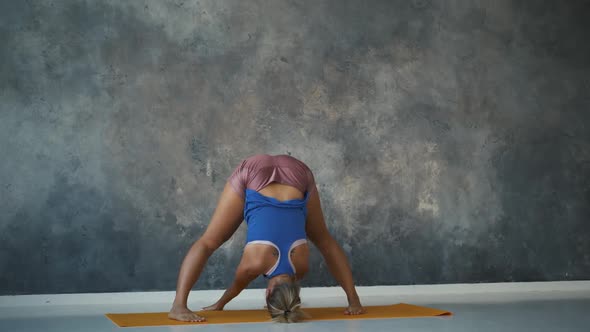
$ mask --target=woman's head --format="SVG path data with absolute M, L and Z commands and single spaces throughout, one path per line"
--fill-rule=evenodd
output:
M 275 285 L 268 291 L 266 300 L 267 302 L 267 308 L 271 317 L 274 322 L 285 323 L 294 323 L 299 321 L 306 316 L 301 309 L 301 301 L 299 296 L 300 292 L 300 286 L 295 281 L 286 281 Z

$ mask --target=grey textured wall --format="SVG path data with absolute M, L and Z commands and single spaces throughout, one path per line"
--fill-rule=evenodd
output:
M 590 84 L 589 1 L 343 1 L 219 1 L 6 1 L 0 2 L 0 294 L 158 290 L 173 290 L 182 255 L 205 228 L 226 178 L 243 157 L 256 153 L 291 154 L 306 162 L 315 172 L 330 229 L 349 255 L 358 285 L 590 279 Z M 246 229 L 242 229 L 213 256 L 196 289 L 224 288 L 230 281 L 244 242 Z M 335 285 L 316 250 L 312 252 L 312 269 L 303 286 Z

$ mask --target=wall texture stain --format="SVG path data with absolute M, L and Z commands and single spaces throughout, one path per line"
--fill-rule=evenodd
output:
M 181 260 L 192 242 L 205 230 L 227 176 L 244 157 L 257 153 L 290 154 L 306 162 L 315 173 L 329 228 L 349 256 L 358 285 L 375 285 L 590 279 L 590 45 L 588 41 L 590 1 L 547 2 L 510 0 L 475 2 L 413 0 L 229 1 L 222 0 L 182 1 L 61 1 L 0 1 L 0 294 L 173 290 Z M 242 228 L 212 257 L 195 289 L 220 289 L 229 285 L 244 243 L 246 227 Z M 315 248 L 311 258 L 312 269 L 302 286 L 336 285 Z M 262 287 L 263 280 L 256 280 L 251 287 Z

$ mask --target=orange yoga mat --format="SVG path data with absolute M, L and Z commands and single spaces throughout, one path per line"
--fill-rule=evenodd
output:
M 207 322 L 181 322 L 168 319 L 167 313 L 163 312 L 159 313 L 139 313 L 117 314 L 106 314 L 107 317 L 120 327 L 136 327 L 155 326 L 178 325 L 217 324 L 270 322 L 270 316 L 266 310 L 225 310 L 223 311 L 205 311 L 197 312 L 197 314 L 207 319 Z M 326 320 L 372 319 L 396 318 L 429 317 L 452 315 L 452 312 L 437 309 L 401 303 L 396 305 L 376 306 L 369 306 L 364 308 L 368 311 L 362 315 L 352 316 L 343 314 L 344 308 L 340 307 L 330 308 L 303 308 L 303 311 L 307 313 L 310 317 L 305 321 Z

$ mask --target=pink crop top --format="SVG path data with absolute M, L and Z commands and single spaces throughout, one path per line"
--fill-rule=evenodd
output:
M 308 166 L 295 158 L 288 155 L 279 155 L 275 156 L 267 155 L 255 155 L 244 160 L 234 171 L 228 180 L 235 192 L 245 198 L 245 189 L 251 189 L 258 192 L 271 183 L 275 182 L 292 186 L 304 193 L 307 192 L 311 195 L 315 189 L 315 181 L 312 173 Z

